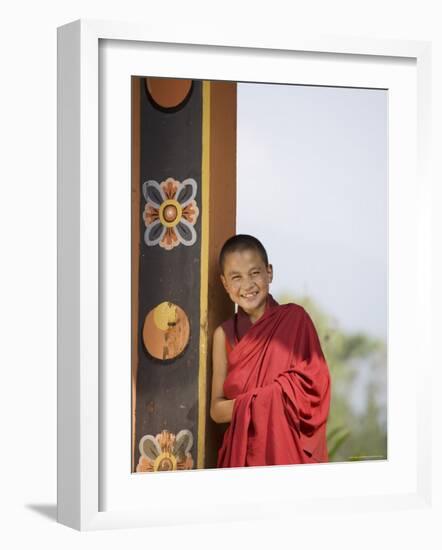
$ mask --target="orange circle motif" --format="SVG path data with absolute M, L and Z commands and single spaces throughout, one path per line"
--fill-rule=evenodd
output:
M 190 91 L 192 84 L 192 79 L 186 79 L 160 78 L 148 77 L 146 81 L 147 90 L 155 103 L 164 108 L 175 108 L 185 101 Z
M 164 360 L 169 360 L 174 358 L 181 354 L 187 346 L 190 335 L 190 326 L 188 318 L 183 309 L 171 302 L 162 302 L 150 311 L 146 316 L 143 327 L 142 336 L 145 347 L 151 356 L 157 359 Z

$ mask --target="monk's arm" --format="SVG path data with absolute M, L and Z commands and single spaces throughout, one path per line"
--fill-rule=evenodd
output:
M 233 406 L 235 400 L 229 400 L 225 398 L 223 390 L 224 383 L 227 373 L 227 359 L 225 335 L 224 331 L 220 325 L 214 332 L 213 341 L 213 346 L 212 363 L 213 367 L 212 390 L 210 413 L 211 418 L 217 423 L 223 423 L 230 422 L 232 418 Z

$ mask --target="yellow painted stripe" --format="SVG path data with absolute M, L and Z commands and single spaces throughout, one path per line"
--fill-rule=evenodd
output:
M 205 456 L 206 400 L 208 335 L 208 269 L 209 247 L 209 208 L 210 186 L 210 110 L 211 106 L 210 81 L 203 81 L 202 98 L 202 179 L 201 192 L 202 216 L 201 220 L 200 291 L 200 344 L 198 390 L 198 445 L 197 468 L 203 468 Z

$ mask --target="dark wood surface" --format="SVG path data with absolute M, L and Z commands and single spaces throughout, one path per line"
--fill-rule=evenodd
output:
M 132 285 L 133 296 L 132 309 L 133 326 L 132 369 L 134 386 L 133 393 L 133 472 L 140 458 L 138 446 L 140 439 L 147 434 L 155 435 L 165 429 L 175 434 L 184 429 L 191 430 L 194 440 L 192 451 L 193 464 L 197 467 L 198 432 L 204 431 L 204 467 L 216 467 L 217 452 L 226 426 L 215 424 L 210 418 L 212 336 L 214 329 L 235 311 L 220 282 L 217 262 L 220 249 L 225 240 L 235 233 L 236 221 L 236 82 L 210 82 L 210 128 L 208 145 L 210 152 L 210 187 L 208 212 L 203 212 L 201 188 L 202 168 L 202 120 L 203 112 L 202 81 L 193 81 L 190 95 L 180 107 L 170 110 L 161 109 L 149 96 L 144 77 L 134 78 L 133 104 L 133 154 Z M 200 213 L 195 226 L 198 238 L 195 244 L 189 247 L 182 245 L 169 250 L 157 246 L 147 246 L 144 241 L 145 224 L 142 215 L 146 201 L 141 190 L 144 181 L 154 180 L 160 183 L 170 177 L 180 181 L 192 177 L 198 184 L 196 199 Z M 188 317 L 190 330 L 188 345 L 177 358 L 164 360 L 154 358 L 143 345 L 143 327 L 146 316 L 153 308 L 166 300 L 181 307 Z M 209 244 L 207 314 L 207 370 L 205 374 L 205 426 L 198 426 L 198 397 L 199 379 L 200 321 L 207 313 L 200 310 L 201 244 L 201 220 L 203 215 L 208 215 L 208 240 Z
M 192 454 L 195 464 L 198 440 L 197 425 L 198 403 L 198 390 L 200 295 L 200 216 L 195 225 L 198 238 L 193 246 L 180 245 L 168 251 L 158 246 L 147 246 L 144 241 L 145 224 L 142 215 L 146 201 L 141 193 L 139 215 L 139 273 L 137 337 L 138 343 L 138 360 L 136 397 L 135 466 L 139 458 L 138 441 L 146 434 L 155 435 L 165 429 L 175 434 L 183 429 L 190 429 L 194 438 Z M 151 102 L 146 90 L 145 81 L 140 79 L 140 166 L 139 189 L 146 180 L 154 180 L 160 183 L 170 177 L 182 182 L 185 178 L 193 178 L 198 184 L 196 200 L 199 207 L 201 201 L 201 129 L 202 105 L 201 82 L 194 82 L 188 99 L 183 107 L 172 112 L 165 112 L 159 109 Z M 184 310 L 189 320 L 190 328 L 189 344 L 181 355 L 174 359 L 163 361 L 152 357 L 144 347 L 141 335 L 145 317 L 149 311 L 163 301 L 173 302 Z

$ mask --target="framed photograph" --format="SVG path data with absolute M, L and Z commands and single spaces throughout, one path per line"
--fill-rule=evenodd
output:
M 273 44 L 235 40 L 210 45 L 184 35 L 169 43 L 142 26 L 94 21 L 76 21 L 58 29 L 58 521 L 81 530 L 251 518 L 317 513 L 331 507 L 343 513 L 356 508 L 366 511 L 429 506 L 431 492 L 429 402 L 424 391 L 431 374 L 429 222 L 426 213 L 432 203 L 428 178 L 430 50 L 428 43 L 344 38 L 334 39 L 284 38 Z M 220 456 L 228 438 L 229 420 L 213 412 L 213 341 L 215 329 L 251 301 L 261 294 L 259 283 L 252 283 L 250 294 L 236 296 L 217 260 L 224 242 L 234 234 L 251 234 L 265 245 L 272 276 L 264 292 L 281 304 L 296 303 L 311 318 L 331 381 L 329 410 L 321 421 L 329 452 L 304 444 L 299 459 L 253 462 L 257 449 L 228 464 Z M 259 429 L 253 413 L 244 433 Z M 278 450 L 291 446 L 277 437 Z

